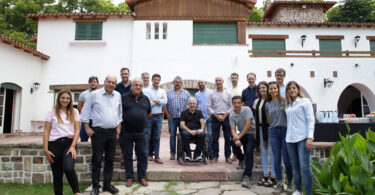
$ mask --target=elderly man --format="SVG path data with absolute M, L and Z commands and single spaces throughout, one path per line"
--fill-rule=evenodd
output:
M 232 160 L 230 159 L 231 151 L 231 147 L 230 140 L 231 136 L 230 131 L 230 126 L 228 117 L 232 109 L 231 98 L 232 98 L 231 94 L 224 89 L 223 85 L 224 81 L 222 77 L 216 77 L 215 79 L 216 89 L 209 95 L 207 103 L 207 109 L 212 119 L 212 137 L 213 157 L 211 163 L 217 163 L 219 155 L 219 142 L 218 142 L 220 134 L 220 128 L 222 127 L 223 132 L 225 140 L 225 158 L 226 163 L 232 164 Z
M 151 117 L 147 119 L 146 127 L 147 133 L 147 147 L 151 144 L 155 145 L 154 146 L 155 152 L 155 157 L 154 162 L 158 163 L 159 164 L 163 164 L 163 163 L 159 156 L 160 144 L 160 139 L 162 124 L 162 106 L 166 104 L 167 104 L 167 97 L 165 91 L 159 87 L 161 76 L 158 74 L 154 74 L 152 77 L 152 86 L 144 90 L 144 93 L 150 100 L 151 107 L 152 111 L 152 115 Z M 149 159 L 152 158 L 152 154 L 150 150 L 149 153 Z M 151 148 L 151 146 L 146 148 L 146 150 L 150 148 Z
M 120 134 L 122 118 L 122 107 L 121 96 L 118 92 L 114 90 L 117 80 L 115 76 L 107 76 L 104 82 L 104 87 L 91 93 L 87 102 L 85 102 L 81 115 L 82 120 L 85 126 L 86 132 L 91 138 L 92 150 L 92 188 L 91 195 L 98 195 L 100 186 L 99 185 L 101 165 L 103 154 L 103 149 L 105 152 L 105 161 L 103 173 L 103 192 L 107 191 L 113 194 L 118 193 L 118 189 L 111 185 L 113 169 L 113 163 L 115 155 L 117 135 Z M 89 126 L 90 117 L 92 120 L 92 127 Z
M 197 99 L 191 96 L 188 101 L 188 109 L 181 113 L 180 126 L 183 131 L 181 131 L 181 134 L 183 142 L 183 146 L 185 154 L 185 160 L 191 160 L 192 158 L 190 146 L 190 139 L 196 139 L 196 147 L 194 153 L 193 160 L 198 161 L 203 160 L 201 154 L 206 135 L 204 131 L 205 125 L 204 118 L 201 110 L 197 110 Z
M 212 92 L 212 90 L 207 88 L 206 87 L 206 82 L 202 80 L 199 80 L 198 82 L 198 86 L 199 90 L 195 95 L 195 96 L 197 100 L 197 108 L 202 111 L 205 121 L 207 131 L 208 141 L 208 158 L 211 159 L 212 159 L 212 136 L 211 119 L 208 113 L 207 108 L 207 101 L 208 97 Z
M 190 97 L 190 93 L 182 88 L 182 78 L 178 76 L 177 75 L 173 81 L 174 88 L 168 91 L 167 94 L 168 103 L 167 104 L 164 108 L 164 110 L 168 120 L 168 124 L 170 133 L 170 160 L 175 160 L 176 146 L 176 136 L 177 128 L 179 127 L 180 123 L 180 116 L 181 112 L 185 110 L 187 107 L 188 98 Z
M 122 150 L 123 154 L 126 174 L 126 187 L 131 187 L 133 183 L 134 178 L 133 161 L 132 157 L 133 155 L 133 147 L 135 143 L 135 150 L 137 158 L 137 173 L 139 182 L 143 186 L 147 186 L 148 184 L 146 180 L 147 159 L 146 150 L 146 139 L 147 135 L 145 129 L 146 121 L 147 117 L 151 116 L 151 110 L 150 101 L 148 97 L 144 95 L 142 91 L 143 82 L 140 78 L 135 78 L 132 83 L 131 92 L 125 93 L 122 97 L 123 123 L 122 122 L 123 127 L 122 131 L 120 135 L 120 146 Z

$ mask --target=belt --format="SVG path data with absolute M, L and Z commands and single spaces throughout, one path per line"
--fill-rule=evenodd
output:
M 217 114 L 215 115 L 224 115 L 226 114 L 219 113 Z
M 98 130 L 102 130 L 107 131 L 116 130 L 116 128 L 109 128 L 95 127 L 91 127 Z
M 161 116 L 163 114 L 161 113 L 157 114 L 152 114 L 152 116 Z

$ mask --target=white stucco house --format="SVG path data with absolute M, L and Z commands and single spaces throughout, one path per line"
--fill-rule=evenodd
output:
M 257 75 L 257 82 L 274 80 L 274 71 L 278 68 L 285 68 L 287 81 L 295 80 L 302 85 L 305 94 L 316 104 L 316 110 L 337 110 L 339 114 L 355 113 L 359 116 L 375 110 L 375 23 L 325 23 L 325 13 L 336 2 L 292 1 L 276 1 L 269 5 L 262 22 L 247 22 L 247 18 L 256 1 L 250 0 L 126 0 L 133 12 L 129 13 L 43 13 L 29 14 L 28 17 L 38 21 L 37 55 L 24 52 L 3 40 L 0 44 L 1 69 L 0 76 L 1 91 L 0 96 L 0 133 L 16 132 L 18 130 L 25 132 L 42 131 L 40 124 L 48 110 L 53 106 L 56 93 L 63 88 L 70 88 L 75 94 L 74 102 L 78 100 L 79 93 L 87 88 L 87 79 L 94 74 L 99 77 L 101 84 L 108 73 L 118 75 L 123 66 L 131 69 L 131 78 L 140 77 L 142 72 L 159 73 L 162 77 L 163 88 L 171 88 L 170 83 L 177 74 L 182 77 L 186 88 L 192 91 L 197 90 L 196 81 L 202 79 L 212 84 L 216 76 L 226 77 L 225 86 L 230 87 L 230 73 L 237 72 L 240 76 L 239 85 L 244 88 L 248 86 L 246 76 L 251 71 Z M 13 92 L 11 112 L 5 105 L 6 97 Z M 35 82 L 40 83 L 40 88 L 30 94 L 30 89 Z M 334 81 L 331 86 L 325 85 L 324 80 Z M 3 126 L 11 116 L 10 126 Z M 18 86 L 17 90 L 9 86 Z

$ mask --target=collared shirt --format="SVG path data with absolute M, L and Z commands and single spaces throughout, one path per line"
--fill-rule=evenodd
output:
M 187 109 L 181 113 L 181 120 L 179 121 L 184 121 L 186 126 L 191 130 L 197 130 L 202 128 L 200 121 L 200 119 L 204 119 L 202 112 L 200 110 L 196 109 L 194 113 L 192 113 Z
M 230 94 L 231 92 L 232 97 L 235 96 L 242 96 L 242 89 L 241 89 L 237 86 L 235 87 L 233 87 L 229 89 Z
M 280 104 L 280 100 L 272 100 L 267 102 L 266 103 L 265 108 L 267 116 L 268 114 L 270 118 L 269 125 L 270 128 L 281 127 L 287 128 L 287 122 L 285 108 L 285 101 L 283 100 Z
M 87 102 L 85 102 L 84 106 L 81 113 L 82 122 L 89 123 L 89 119 L 91 118 L 93 123 L 92 125 L 93 127 L 110 128 L 116 128 L 122 120 L 122 107 L 121 96 L 119 92 L 113 91 L 110 95 L 105 91 L 104 87 L 91 93 Z
M 119 82 L 116 86 L 115 90 L 119 92 L 120 94 L 121 95 L 122 95 L 130 91 L 131 91 L 131 87 L 132 83 L 130 82 L 128 86 L 125 87 L 123 84 L 122 80 L 121 82 Z
M 187 108 L 188 100 L 190 96 L 190 94 L 187 90 L 181 89 L 179 94 L 174 88 L 167 92 L 167 99 L 168 101 L 167 104 L 166 103 L 169 114 L 173 117 L 171 118 L 180 118 L 181 112 L 185 110 Z
M 302 98 L 298 97 L 293 103 L 289 104 L 286 110 L 287 120 L 287 127 L 286 142 L 290 142 L 295 143 L 307 138 L 313 138 L 314 132 L 315 120 L 311 101 L 307 98 Z
M 130 132 L 139 132 L 137 133 L 144 131 L 147 117 L 147 114 L 151 112 L 151 108 L 149 98 L 143 94 L 143 91 L 138 98 L 136 98 L 131 91 L 127 93 L 125 93 L 122 97 L 123 119 L 122 126 L 125 131 Z
M 219 91 L 215 90 L 209 95 L 207 102 L 207 109 L 209 114 L 211 115 L 215 113 L 216 114 L 223 114 L 230 113 L 232 110 L 232 95 L 224 89 L 222 92 L 217 92 Z
M 255 112 L 255 110 L 253 110 L 253 107 L 252 107 L 254 103 L 255 99 L 257 99 L 256 90 L 257 92 L 257 86 L 256 84 L 253 88 L 249 88 L 251 87 L 249 86 L 242 91 L 242 99 L 244 103 L 245 101 L 245 105 L 252 109 L 252 113 L 253 112 Z
M 285 85 L 283 84 L 281 85 L 279 85 L 280 95 L 285 97 L 285 91 L 286 93 L 285 89 Z
M 61 111 L 59 112 L 60 116 L 63 123 L 58 123 L 58 119 L 55 112 L 55 109 L 53 109 L 48 112 L 45 121 L 50 122 L 52 123 L 49 137 L 49 141 L 54 141 L 60 138 L 64 137 L 73 138 L 74 136 L 74 124 L 71 123 L 69 119 L 67 119 L 65 112 Z M 76 121 L 80 121 L 80 117 L 78 109 L 74 109 L 74 120 Z
M 230 124 L 230 126 L 236 126 L 239 132 L 241 132 L 243 131 L 246 124 L 246 120 L 248 119 L 252 119 L 251 121 L 251 125 L 247 133 L 248 134 L 254 134 L 255 125 L 254 118 L 253 114 L 250 108 L 246 106 L 242 106 L 241 109 L 240 113 L 238 114 L 233 110 L 230 114 L 229 118 Z
M 210 89 L 204 88 L 206 89 L 202 92 L 203 91 L 198 91 L 195 95 L 195 96 L 197 100 L 197 108 L 202 111 L 203 115 L 206 121 L 207 120 L 209 119 L 209 115 L 207 109 L 207 101 L 208 97 L 213 91 Z
M 167 97 L 165 92 L 163 88 L 157 87 L 159 88 L 155 90 L 154 86 L 151 86 L 143 90 L 144 95 L 146 95 L 150 100 L 151 107 L 152 111 L 152 114 L 158 114 L 162 113 L 162 109 L 163 105 L 166 105 L 168 101 L 167 102 Z M 157 104 L 151 101 L 151 99 L 155 99 L 159 101 L 159 104 Z

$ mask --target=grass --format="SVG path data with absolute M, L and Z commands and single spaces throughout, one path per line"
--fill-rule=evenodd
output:
M 54 184 L 35 184 L 31 185 L 23 184 L 0 184 L 0 194 L 3 195 L 19 195 L 17 194 L 24 195 L 49 195 L 54 194 L 53 185 Z M 71 189 L 69 185 L 68 184 L 64 184 L 63 189 L 63 194 L 69 195 L 73 194 Z M 86 188 L 90 186 L 90 184 L 80 184 L 80 191 L 83 192 Z

